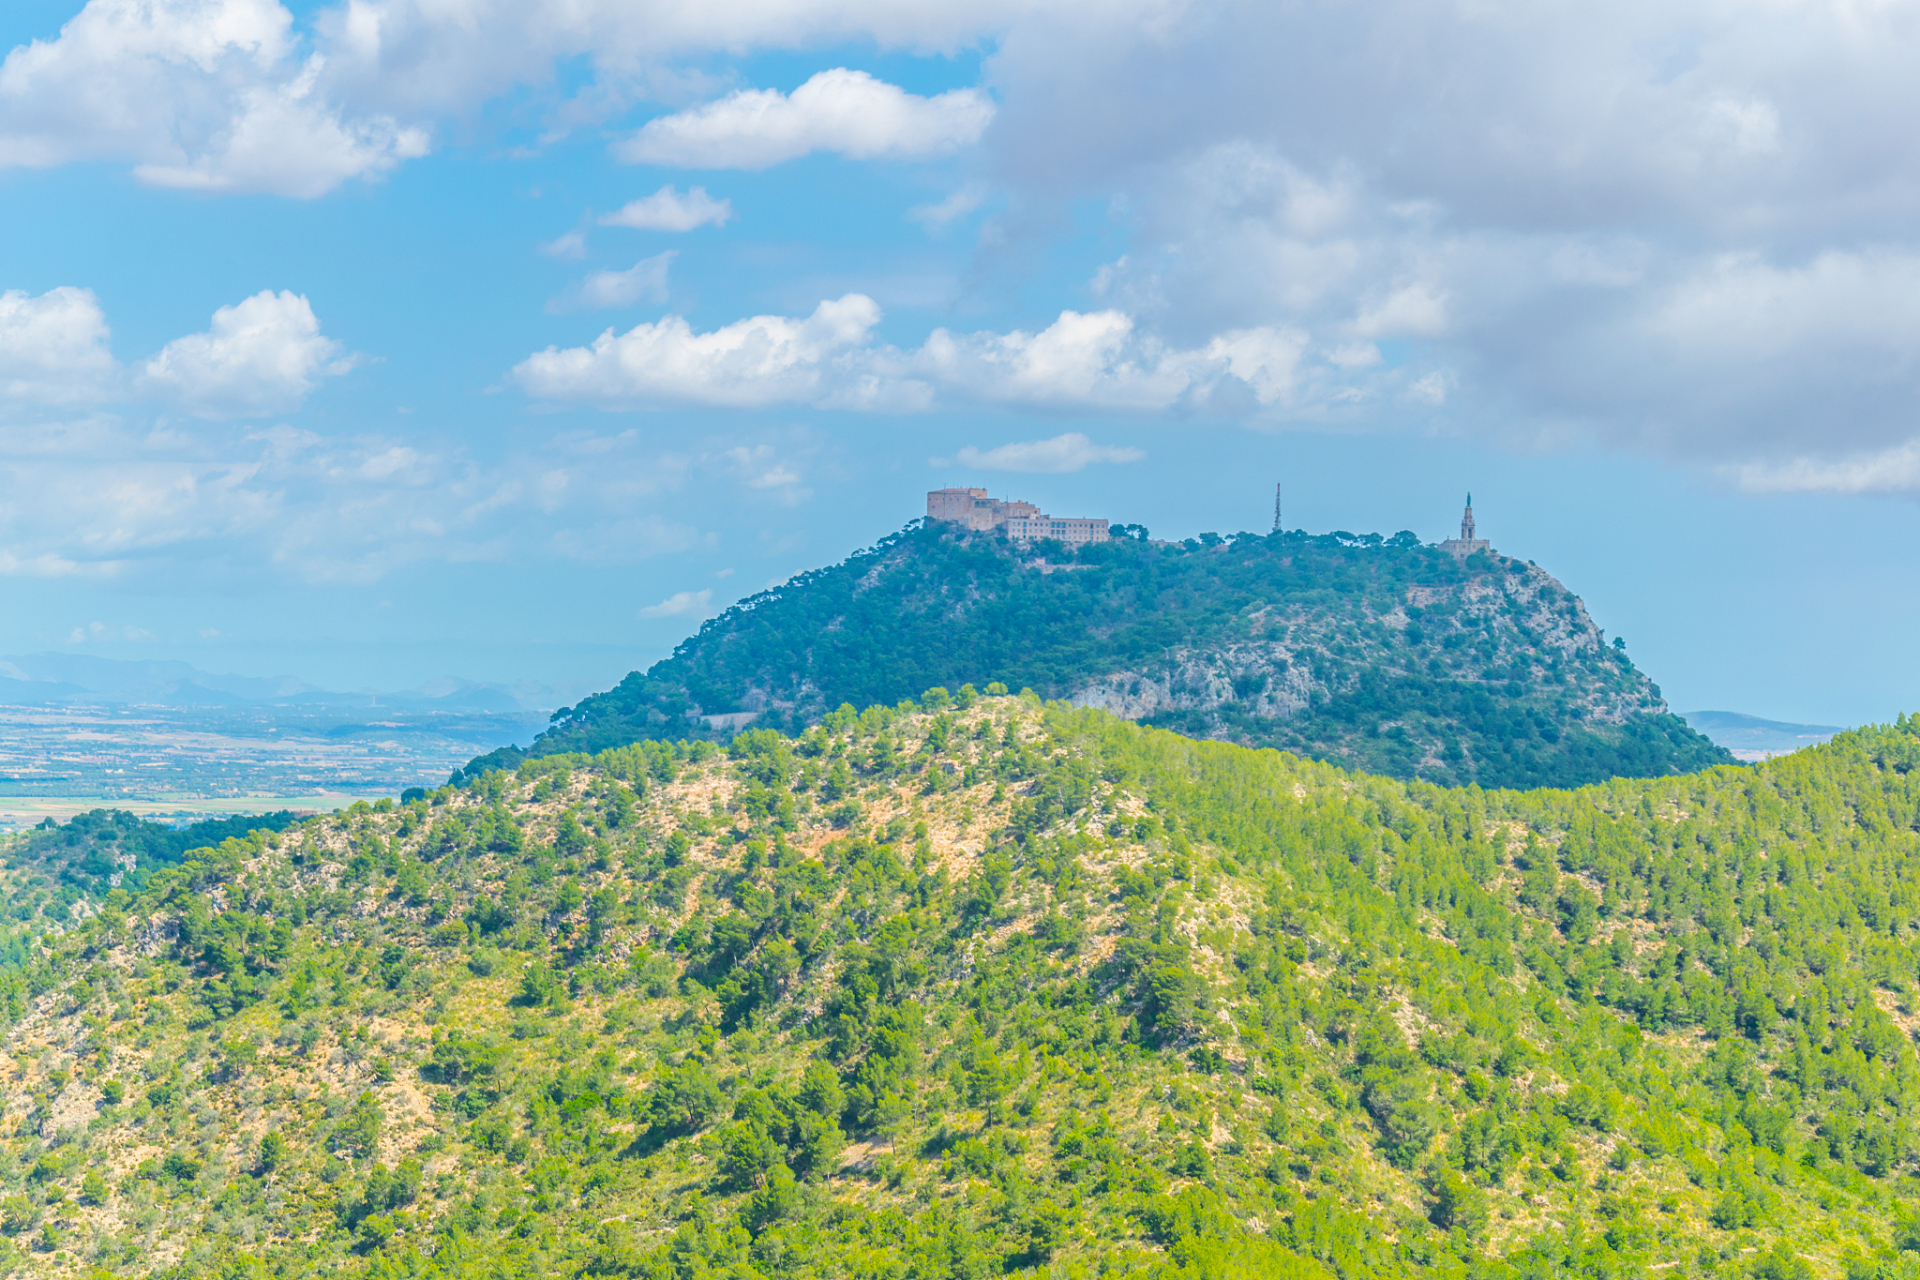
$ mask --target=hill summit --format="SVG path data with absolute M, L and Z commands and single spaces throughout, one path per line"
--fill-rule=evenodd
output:
M 1733 760 L 1667 709 L 1656 686 L 1595 626 L 1578 597 L 1545 571 L 1473 544 L 1465 557 L 1419 543 L 1413 534 L 1209 534 L 1177 544 L 1127 536 L 1072 546 L 919 521 L 848 559 L 739 602 L 648 670 L 560 712 L 529 754 L 598 750 L 646 738 L 723 738 L 748 724 L 797 732 L 837 706 L 895 702 L 927 687 L 998 683 L 1194 736 L 1276 748 L 1397 778 L 1512 787 L 1577 785 L 1616 776 L 1660 776 Z M 469 767 L 513 767 L 524 755 L 509 747 Z

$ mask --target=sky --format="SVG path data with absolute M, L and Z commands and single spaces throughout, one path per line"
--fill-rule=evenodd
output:
M 1271 527 L 1273 484 L 1284 485 L 1288 527 L 1449 537 L 1471 489 L 1482 537 L 1564 580 L 1681 710 L 1726 709 L 1793 721 L 1853 725 L 1919 709 L 1920 518 L 1920 2 L 1407 3 L 953 0 L 346 0 L 16 0 L 0 12 L 0 653 L 78 651 L 355 688 L 403 688 L 440 676 L 547 683 L 568 701 L 660 657 L 727 604 L 871 543 L 922 513 L 928 487 L 978 484 L 1062 515 L 1104 515 L 1168 537 Z

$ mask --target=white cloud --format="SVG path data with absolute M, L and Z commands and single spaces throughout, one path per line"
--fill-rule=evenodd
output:
M 584 232 L 576 230 L 562 235 L 538 247 L 543 255 L 556 258 L 576 260 L 585 257 L 586 243 Z
M 1294 393 L 1297 371 L 1308 347 L 1308 335 L 1295 329 L 1260 327 L 1224 332 L 1197 349 L 1179 349 L 1153 335 L 1140 333 L 1132 316 L 1110 310 L 1088 314 L 1066 311 L 1043 331 L 957 335 L 939 328 L 905 362 L 913 374 L 938 386 L 947 398 L 1044 407 L 1154 412 L 1186 407 L 1228 412 L 1236 416 L 1287 405 Z
M 1707 132 L 1723 134 L 1734 150 L 1741 153 L 1762 154 L 1776 152 L 1780 145 L 1780 123 L 1778 111 L 1770 102 L 1751 98 L 1743 99 L 1728 96 L 1715 99 L 1706 105 Z
M 981 74 L 1002 105 L 986 147 L 1011 210 L 994 224 L 1008 260 L 1034 253 L 1095 192 L 1122 212 L 1129 257 L 1102 273 L 1102 302 L 1134 318 L 1138 331 L 1197 336 L 1256 327 L 1313 334 L 1281 405 L 1331 404 L 1340 391 L 1329 367 L 1368 396 L 1353 401 L 1352 418 L 1391 428 L 1442 403 L 1458 429 L 1526 443 L 1583 441 L 1723 468 L 1746 484 L 1920 490 L 1906 468 L 1919 389 L 1920 138 L 1898 123 L 1920 108 L 1920 33 L 1907 6 L 1636 4 L 1584 11 L 1405 4 L 1308 8 L 1222 2 L 1149 23 L 1094 31 L 1061 10 L 1037 12 L 1004 37 Z M 1355 363 L 1378 340 L 1394 343 L 1393 360 Z
M 331 437 L 283 424 L 267 427 L 177 420 L 158 430 L 147 419 L 94 412 L 74 420 L 0 421 L 0 576 L 163 582 L 189 591 L 196 579 L 229 591 L 299 582 L 367 583 L 410 565 L 457 564 L 517 557 L 626 565 L 707 545 L 701 531 L 651 508 L 687 474 L 687 460 L 651 452 L 636 431 L 603 438 L 567 432 L 488 459 L 472 456 L 456 441 L 436 449 L 419 440 L 376 434 Z
M 557 301 L 549 310 L 622 308 L 642 301 L 663 302 L 667 299 L 669 269 L 676 251 L 667 251 L 645 259 L 626 271 L 603 271 L 592 273 L 570 294 Z
M 268 290 L 215 311 L 209 331 L 173 340 L 146 363 L 138 380 L 141 388 L 179 399 L 191 412 L 208 417 L 256 416 L 297 406 L 323 377 L 344 374 L 353 362 L 340 356 L 340 344 L 324 336 L 306 296 Z
M 752 447 L 740 446 L 724 451 L 723 456 L 748 487 L 756 489 L 792 488 L 801 482 L 802 477 L 792 464 L 779 458 L 773 446 L 764 444 Z
M 404 127 L 387 118 L 344 119 L 314 98 L 314 81 L 320 66 L 311 62 L 289 83 L 255 87 L 239 95 L 232 115 L 201 149 L 176 159 L 152 159 L 134 166 L 134 175 L 153 185 L 206 191 L 261 192 L 301 198 L 319 197 L 348 179 L 383 174 L 405 160 L 427 155 L 430 135 L 421 127 Z
M 1723 255 L 1679 280 L 1655 298 L 1646 322 L 1651 336 L 1662 346 L 1679 345 L 1693 361 L 1763 366 L 1774 361 L 1879 350 L 1895 359 L 1920 347 L 1920 251 L 1884 248 L 1864 251 L 1825 251 L 1801 265 L 1782 265 L 1751 254 Z
M 1364 338 L 1430 336 L 1444 333 L 1447 325 L 1445 292 L 1424 281 L 1396 287 L 1377 303 L 1362 310 L 1352 326 L 1354 334 Z
M 696 591 L 683 591 L 675 593 L 657 604 L 639 609 L 639 617 L 651 619 L 690 616 L 703 616 L 708 613 L 713 594 L 710 588 Z
M 950 387 L 959 387 L 984 400 L 1044 405 L 1119 408 L 1160 408 L 1173 404 L 1192 383 L 1191 363 L 1177 355 L 1148 349 L 1145 359 L 1132 359 L 1134 322 L 1118 310 L 1084 314 L 1065 310 L 1051 326 L 1038 332 L 956 334 L 937 328 L 909 363 L 912 369 Z
M 1920 440 L 1910 440 L 1890 449 L 1838 458 L 1797 457 L 1783 462 L 1754 462 L 1721 468 L 1743 490 L 1756 493 L 1819 492 L 1850 494 L 1887 493 L 1920 494 Z
M 394 114 L 461 113 L 519 84 L 550 85 L 558 61 L 585 59 L 592 82 L 554 114 L 562 120 L 596 123 L 642 97 L 688 100 L 687 86 L 711 86 L 711 56 L 860 45 L 925 54 L 958 52 L 1034 10 L 1025 0 L 932 0 L 906 5 L 897 0 L 726 0 L 698 5 L 667 0 L 355 0 L 321 9 L 315 23 L 316 43 L 329 57 L 329 77 L 342 92 Z M 1164 0 L 1099 5 L 1103 21 L 1126 22 L 1171 5 Z
M 147 183 L 312 197 L 349 178 L 377 176 L 426 151 L 436 128 L 472 120 L 487 102 L 527 86 L 545 103 L 548 137 L 612 121 L 639 102 L 684 102 L 725 82 L 705 67 L 715 56 L 857 44 L 918 53 L 956 52 L 1004 29 L 1030 7 L 1007 0 L 905 4 L 889 0 L 739 0 L 695 6 L 658 0 L 351 0 L 315 8 L 299 22 L 279 0 L 90 0 L 57 34 L 15 48 L 0 69 L 0 165 L 48 166 L 100 160 L 130 164 Z M 924 100 L 884 86 L 854 101 L 887 111 L 896 135 L 881 151 L 924 152 L 989 105 L 971 90 Z M 562 66 L 585 62 L 587 78 L 572 94 L 552 92 Z M 849 146 L 877 145 L 855 124 Z M 1128 22 L 1133 14 L 1107 7 L 1102 20 Z M 1152 11 L 1166 0 L 1140 0 L 1131 9 Z
M 119 374 L 109 347 L 109 327 L 93 291 L 62 285 L 36 297 L 13 289 L 0 295 L 0 393 L 8 399 L 24 399 L 50 403 L 64 403 L 99 398 Z
M 1730 6 L 1691 1 L 1566 9 L 1422 5 L 1272 6 L 1246 0 L 900 4 L 895 0 L 343 0 L 296 21 L 276 0 L 91 0 L 58 36 L 15 49 L 0 67 L 0 166 L 124 162 L 149 181 L 305 195 L 398 165 L 444 127 L 523 85 L 550 136 L 585 127 L 614 129 L 635 108 L 670 112 L 627 140 L 662 162 L 761 166 L 814 149 L 889 157 L 980 149 L 962 163 L 1005 199 L 980 241 L 981 277 L 1025 269 L 1091 208 L 1125 219 L 1128 258 L 1105 267 L 1088 325 L 955 337 L 951 370 L 924 354 L 855 342 L 819 359 L 775 357 L 760 400 L 908 409 L 951 401 L 1307 415 L 1346 402 L 1390 427 L 1442 390 L 1461 428 L 1530 440 L 1579 438 L 1718 466 L 1853 465 L 1911 440 L 1920 366 L 1904 272 L 1920 255 L 1920 77 L 1920 31 L 1905 4 Z M 855 47 L 924 54 L 985 47 L 979 88 L 929 99 L 841 68 L 789 93 L 726 93 L 729 69 L 752 53 Z M 5 374 L 20 399 L 77 384 L 29 372 Z M 969 205 L 965 186 L 916 213 L 930 227 Z M 1393 362 L 1355 363 L 1376 339 L 1394 344 Z M 633 403 L 673 400 L 650 381 L 625 393 Z M 1125 317 L 1124 333 L 1099 329 L 1101 315 Z
M 987 198 L 988 189 L 984 183 L 973 182 L 965 184 L 941 201 L 911 208 L 907 213 L 910 218 L 936 230 L 977 210 Z
M 1523 409 L 1544 416 L 1554 411 L 1603 440 L 1712 467 L 1750 489 L 1799 488 L 1920 493 L 1920 481 L 1903 481 L 1905 449 L 1915 433 L 1912 407 L 1920 393 L 1920 248 L 1884 247 L 1828 251 L 1786 262 L 1749 252 L 1673 264 L 1593 316 L 1575 316 L 1547 329 L 1498 335 L 1519 366 L 1508 382 L 1524 392 Z
M 328 101 L 319 83 L 327 61 L 320 53 L 299 60 L 291 15 L 275 0 L 92 0 L 53 38 L 15 47 L 0 65 L 0 166 L 47 167 L 91 159 L 131 162 L 139 178 L 155 185 L 313 197 L 352 177 L 378 174 L 427 151 L 428 132 L 378 113 L 346 114 Z
M 636 135 L 614 147 L 616 157 L 630 162 L 693 168 L 761 169 L 820 150 L 860 159 L 919 158 L 947 153 L 977 142 L 994 115 L 994 105 L 984 93 L 974 89 L 952 90 L 930 98 L 914 95 L 862 72 L 839 68 L 816 74 L 788 96 L 773 90 L 741 90 L 710 104 L 650 120 Z
M 535 398 L 625 408 L 682 403 L 744 408 L 794 402 L 850 410 L 912 412 L 947 404 L 985 403 L 1068 410 L 1100 409 L 1136 413 L 1189 409 L 1238 415 L 1292 410 L 1311 342 L 1297 329 L 1252 328 L 1222 333 L 1202 347 L 1184 350 L 1137 331 L 1133 318 L 1119 311 L 1065 312 L 1042 331 L 956 333 L 936 328 L 918 349 L 903 350 L 870 342 L 881 312 L 873 300 L 858 294 L 821 304 L 808 319 L 756 316 L 701 335 L 678 316 L 640 325 L 620 336 L 608 329 L 592 346 L 539 352 L 514 368 L 513 378 Z M 1321 380 L 1348 372 L 1321 360 L 1312 367 Z
M 1207 356 L 1224 362 L 1228 371 L 1251 388 L 1259 405 L 1268 406 L 1287 400 L 1295 389 L 1297 374 L 1309 344 L 1308 334 L 1297 329 L 1264 327 L 1229 332 L 1213 339 L 1206 349 Z M 1331 363 L 1344 368 L 1354 367 L 1341 361 L 1336 350 Z
M 1407 390 L 1407 397 L 1414 402 L 1437 406 L 1445 403 L 1448 389 L 1448 379 L 1444 373 L 1436 371 L 1425 375 L 1413 381 Z
M 1145 451 L 1133 447 L 1096 445 L 1083 433 L 1069 432 L 1050 439 L 1012 443 L 985 450 L 966 445 L 957 452 L 956 461 L 967 468 L 1024 473 L 1072 473 L 1096 463 L 1128 463 L 1145 459 Z
M 589 348 L 549 349 L 528 358 L 513 370 L 513 378 L 534 398 L 552 401 L 582 401 L 613 406 L 679 402 L 734 407 L 748 407 L 810 399 L 825 385 L 835 356 L 862 345 L 881 316 L 877 304 L 862 294 L 849 294 L 835 301 L 823 301 L 805 320 L 766 315 L 749 318 L 708 333 L 695 333 L 684 319 L 675 315 L 637 326 L 622 335 L 608 329 Z
M 631 201 L 620 209 L 599 218 L 600 225 L 669 232 L 686 232 L 705 225 L 722 226 L 734 216 L 730 200 L 711 198 L 703 187 L 693 186 L 683 196 L 669 183 L 652 195 Z
M 1377 345 L 1369 342 L 1360 342 L 1338 346 L 1327 353 L 1329 363 L 1344 369 L 1358 369 L 1380 364 L 1384 358 Z

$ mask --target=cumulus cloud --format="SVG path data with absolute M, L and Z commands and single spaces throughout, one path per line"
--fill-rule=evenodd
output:
M 322 8 L 304 31 L 279 0 L 90 0 L 56 35 L 15 47 L 0 65 L 0 166 L 45 167 L 88 161 L 126 162 L 146 183 L 211 191 L 260 192 L 311 199 L 350 179 L 378 176 L 428 151 L 434 130 L 444 121 L 469 118 L 482 104 L 517 87 L 550 85 L 559 64 L 584 57 L 593 65 L 592 82 L 554 112 L 556 124 L 597 118 L 647 97 L 650 84 L 684 81 L 670 61 L 751 48 L 780 49 L 850 40 L 890 47 L 954 48 L 992 30 L 1016 9 L 1011 3 L 903 6 L 884 0 L 855 4 L 818 0 L 779 5 L 632 3 L 626 0 L 363 0 Z
M 1007 404 L 1152 412 L 1178 407 L 1211 408 L 1224 394 L 1247 408 L 1274 405 L 1292 392 L 1296 368 L 1307 344 L 1304 333 L 1262 328 L 1222 333 L 1197 350 L 1171 347 L 1153 335 L 1138 335 L 1133 318 L 1117 310 L 1088 314 L 1067 311 L 1043 331 L 956 335 L 939 328 L 909 362 L 911 369 L 963 397 Z M 1249 396 L 1232 397 L 1232 387 L 1242 388 Z
M 863 72 L 839 68 L 816 74 L 788 96 L 773 90 L 741 90 L 710 104 L 651 120 L 636 135 L 614 147 L 616 156 L 629 162 L 692 168 L 761 169 L 820 150 L 860 159 L 928 157 L 976 143 L 994 116 L 993 101 L 976 89 L 953 90 L 930 98 L 914 95 Z
M 1135 447 L 1096 445 L 1083 433 L 1069 432 L 1050 439 L 1012 443 L 985 450 L 966 445 L 956 453 L 956 462 L 969 468 L 1020 473 L 1072 473 L 1096 463 L 1127 463 L 1145 459 L 1145 452 Z
M 35 297 L 15 289 L 0 294 L 0 394 L 10 400 L 22 399 L 57 404 L 101 398 L 118 375 L 118 368 L 109 348 L 109 329 L 103 312 L 92 290 L 62 286 Z
M 630 202 L 618 210 L 603 216 L 598 220 L 600 225 L 669 232 L 686 232 L 705 225 L 722 226 L 734 216 L 730 200 L 711 198 L 703 187 L 693 186 L 683 196 L 670 183 L 653 194 Z
M 618 338 L 609 330 L 591 348 L 551 349 L 517 366 L 515 380 L 538 398 L 624 408 L 677 402 L 740 406 L 794 402 L 841 409 L 906 412 L 948 405 L 989 404 L 1070 411 L 1101 410 L 1150 414 L 1173 410 L 1240 416 L 1323 413 L 1336 400 L 1351 400 L 1356 379 L 1404 385 L 1419 375 L 1408 369 L 1368 372 L 1380 359 L 1360 359 L 1353 344 L 1322 350 L 1303 331 L 1265 327 L 1228 331 L 1197 347 L 1180 348 L 1140 331 L 1125 312 L 1063 313 L 1044 330 L 960 333 L 936 328 L 920 347 L 904 350 L 870 340 L 880 309 L 861 294 L 820 305 L 845 313 L 829 330 L 820 309 L 808 320 L 761 316 L 698 335 L 678 317 L 640 326 Z
M 1192 354 L 1162 350 L 1152 343 L 1139 350 L 1134 342 L 1134 323 L 1128 315 L 1112 310 L 1089 314 L 1064 311 L 1053 324 L 1037 332 L 956 334 L 937 328 L 908 364 L 914 372 L 987 401 L 1041 405 L 1130 409 L 1163 408 L 1176 402 L 1195 382 L 1195 360 Z
M 709 588 L 696 591 L 683 591 L 675 593 L 658 603 L 639 610 L 639 617 L 650 619 L 690 616 L 704 616 L 709 612 L 713 593 Z
M 553 135 L 584 126 L 618 129 L 626 112 L 657 102 L 670 112 L 617 143 L 634 160 L 759 168 L 813 150 L 891 158 L 962 153 L 1005 199 L 979 246 L 982 276 L 1023 261 L 1096 205 L 1125 219 L 1128 251 L 1063 327 L 1052 309 L 988 335 L 953 335 L 945 369 L 932 354 L 853 343 L 824 358 L 773 356 L 774 400 L 901 408 L 960 401 L 1281 414 L 1340 404 L 1388 429 L 1441 406 L 1457 429 L 1536 441 L 1575 438 L 1718 466 L 1851 466 L 1905 446 L 1920 385 L 1920 350 L 1898 282 L 1920 251 L 1920 135 L 1904 124 L 1920 111 L 1920 33 L 1905 6 L 1645 4 L 1495 11 L 1388 0 L 1376 5 L 960 0 L 735 0 L 696 6 L 653 0 L 351 0 L 297 21 L 275 0 L 91 0 L 58 35 L 14 49 L 0 66 L 0 165 L 125 162 L 150 182 L 307 195 L 402 164 L 445 125 L 524 85 Z M 723 57 L 850 46 L 923 53 L 985 47 L 980 88 L 926 98 L 846 68 L 822 72 L 793 93 L 725 91 Z M 960 191 L 917 212 L 929 227 L 962 215 L 971 188 Z M 633 403 L 674 399 L 652 383 L 626 391 Z M 8 372 L 22 389 L 66 384 Z
M 982 73 L 1000 108 L 988 145 L 997 186 L 1013 194 L 995 234 L 1024 253 L 1073 202 L 1095 192 L 1120 192 L 1130 253 L 1099 278 L 1101 302 L 1190 349 L 1212 334 L 1255 328 L 1311 333 L 1345 375 L 1374 375 L 1352 412 L 1386 428 L 1443 408 L 1454 428 L 1532 444 L 1581 440 L 1730 469 L 1746 485 L 1879 486 L 1920 493 L 1904 464 L 1920 382 L 1911 263 L 1920 258 L 1920 140 L 1894 122 L 1920 105 L 1920 84 L 1900 71 L 1920 54 L 1920 36 L 1903 9 L 1804 6 L 1738 11 L 1694 4 L 1490 13 L 1390 2 L 1382 6 L 1307 9 L 1230 3 L 1191 8 L 1160 23 L 1092 30 L 1058 9 L 1015 24 Z M 1331 390 L 1309 344 L 1286 395 L 1301 403 Z M 1683 63 L 1647 56 L 1651 48 L 1687 48 Z
M 263 192 L 301 198 L 319 197 L 348 179 L 383 174 L 405 160 L 427 154 L 430 134 L 422 127 L 404 127 L 386 118 L 344 119 L 315 98 L 314 81 L 320 67 L 312 63 L 287 84 L 257 87 L 239 95 L 232 114 L 200 149 L 172 158 L 147 160 L 134 166 L 135 176 L 153 185 L 205 191 Z
M 138 380 L 142 389 L 177 398 L 191 412 L 210 418 L 253 416 L 276 412 L 298 405 L 323 377 L 340 375 L 352 368 L 353 360 L 341 357 L 341 344 L 325 337 L 305 295 L 267 290 L 214 313 L 209 331 L 176 339 L 145 363 Z
M 297 406 L 322 378 L 347 373 L 355 360 L 341 355 L 340 344 L 324 336 L 305 296 L 267 290 L 215 312 L 209 330 L 175 339 L 142 363 L 132 378 L 111 353 L 108 321 L 92 290 L 62 285 L 34 298 L 19 289 L 0 293 L 0 405 L 155 401 L 178 405 L 206 418 L 255 416 Z M 73 428 L 52 424 L 42 429 L 58 440 Z
M 757 50 L 789 51 L 860 44 L 919 53 L 957 52 L 1034 10 L 1025 0 L 931 0 L 907 5 L 894 0 L 729 0 L 693 5 L 670 0 L 357 0 L 321 10 L 315 21 L 316 44 L 328 54 L 331 81 L 359 99 L 396 114 L 460 112 L 518 85 L 551 83 L 557 61 L 585 59 L 593 80 L 560 114 L 565 118 L 589 119 L 649 92 L 680 94 L 702 75 L 682 69 L 682 60 L 705 64 L 716 52 L 736 55 Z M 1172 7 L 1168 0 L 1116 0 L 1086 9 L 1107 21 L 1123 22 Z
M 290 13 L 274 0 L 92 0 L 54 37 L 14 48 L 0 65 L 0 166 L 46 167 L 87 160 L 131 161 L 139 178 L 156 185 L 313 197 L 352 177 L 378 174 L 428 150 L 428 132 L 378 113 L 348 114 L 329 100 L 321 85 L 325 56 L 299 57 Z
M 835 301 L 824 301 L 804 320 L 762 314 L 707 333 L 697 333 L 678 315 L 638 325 L 622 335 L 607 329 L 589 348 L 547 349 L 518 364 L 511 375 L 531 396 L 548 401 L 581 401 L 613 406 L 683 403 L 746 407 L 812 399 L 825 384 L 834 357 L 863 344 L 880 317 L 880 308 L 866 295 L 849 294 Z
M 626 271 L 603 271 L 592 273 L 571 293 L 556 301 L 551 310 L 622 308 L 642 301 L 663 302 L 668 298 L 668 274 L 676 251 L 667 251 L 645 259 Z
M 1179 348 L 1137 330 L 1133 318 L 1119 311 L 1064 312 L 1044 330 L 960 333 L 935 328 L 919 348 L 904 350 L 871 341 L 881 310 L 864 294 L 821 303 L 810 317 L 755 316 L 701 335 L 678 316 L 637 326 L 624 335 L 608 330 L 589 347 L 545 350 L 516 365 L 512 377 L 535 398 L 630 409 L 677 403 L 735 407 L 806 403 L 828 408 L 905 412 L 952 404 L 992 404 L 1071 411 L 1287 413 L 1299 407 L 1302 371 L 1308 364 L 1320 383 L 1352 377 L 1353 371 L 1313 347 L 1306 332 L 1261 327 L 1226 332 L 1195 348 Z M 1325 386 L 1316 386 L 1314 409 L 1329 401 Z

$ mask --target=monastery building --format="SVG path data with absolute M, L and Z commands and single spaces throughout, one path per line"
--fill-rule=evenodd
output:
M 1022 501 L 1001 501 L 990 498 L 987 490 L 979 488 L 946 488 L 929 492 L 927 496 L 927 519 L 957 524 L 974 531 L 1004 530 L 1008 538 L 1017 541 L 1031 541 L 1050 538 L 1072 545 L 1109 540 L 1109 520 L 1102 518 L 1062 518 L 1046 515 L 1034 504 Z

